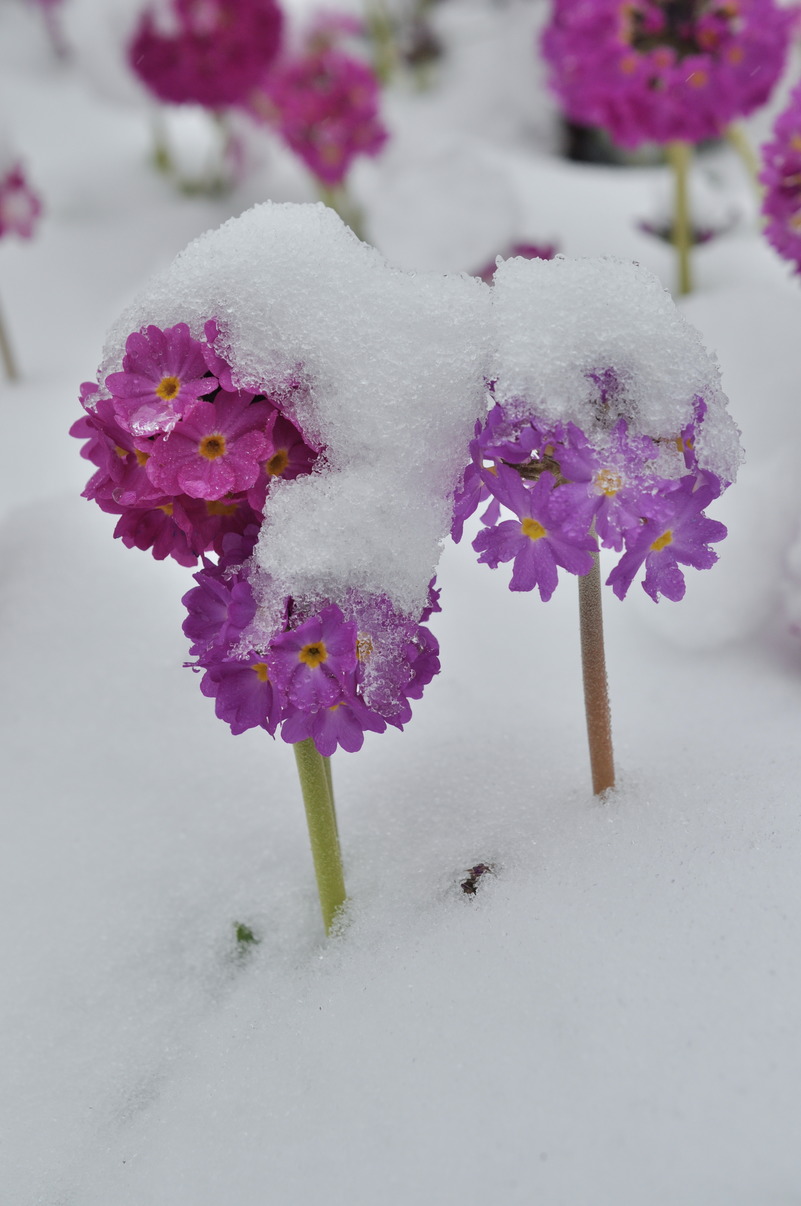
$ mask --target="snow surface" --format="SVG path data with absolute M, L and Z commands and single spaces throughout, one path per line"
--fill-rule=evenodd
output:
M 514 595 L 463 546 L 447 549 L 440 572 L 444 612 L 434 620 L 444 663 L 405 732 L 369 736 L 360 755 L 333 760 L 351 906 L 347 929 L 324 942 L 291 751 L 258 733 L 232 738 L 185 669 L 180 600 L 190 574 L 119 547 L 109 518 L 78 497 L 88 470 L 65 431 L 78 413 L 77 384 L 93 374 L 108 326 L 188 241 L 259 200 L 312 200 L 304 173 L 277 150 L 227 201 L 180 197 L 148 170 L 149 119 L 136 109 L 107 109 L 70 69 L 53 64 L 33 6 L 0 0 L 0 108 L 47 208 L 37 239 L 0 246 L 2 302 L 24 378 L 12 388 L 1 381 L 6 456 L 2 478 L 3 841 L 0 847 L 0 1044 L 0 1202 L 15 1206 L 317 1206 L 429 1206 L 796 1206 L 801 1198 L 799 913 L 801 652 L 788 620 L 798 613 L 800 516 L 799 284 L 760 239 L 748 184 L 728 148 L 709 153 L 699 168 L 730 195 L 741 222 L 695 255 L 698 291 L 680 307 L 716 356 L 748 459 L 714 513 L 731 527 L 714 570 L 690 576 L 682 605 L 652 604 L 639 589 L 606 605 L 608 654 L 620 787 L 604 804 L 591 797 L 584 740 L 573 582 L 564 582 L 550 603 Z M 499 61 L 507 17 L 519 50 L 525 6 L 443 8 L 456 48 L 439 93 L 392 96 L 396 165 L 407 152 L 416 164 L 465 123 L 520 215 L 519 239 L 558 240 L 564 254 L 633 258 L 673 285 L 671 250 L 635 228 L 655 212 L 666 183 L 661 168 L 615 170 L 562 163 L 536 134 L 547 100 L 527 124 L 530 80 L 521 81 L 519 111 L 510 78 L 524 56 Z M 436 222 L 405 230 L 382 164 L 361 166 L 355 184 L 367 212 L 405 252 L 404 268 L 438 267 Z M 466 75 L 483 62 L 494 106 L 461 106 Z M 484 245 L 463 223 L 461 268 L 483 263 Z M 478 861 L 493 865 L 472 899 L 458 885 Z M 261 942 L 237 953 L 234 923 L 248 923 Z M 498 251 L 508 238 L 508 206 L 499 217 Z

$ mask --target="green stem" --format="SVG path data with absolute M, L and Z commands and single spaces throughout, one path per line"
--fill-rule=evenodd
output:
M 579 579 L 579 616 L 583 679 L 587 728 L 593 787 L 596 796 L 615 785 L 615 776 L 604 644 L 601 583 L 599 557 L 597 551 L 592 554 L 594 567 Z
M 373 45 L 373 66 L 379 82 L 384 86 L 389 83 L 396 70 L 398 57 L 394 36 L 392 20 L 384 0 L 366 0 L 365 15 L 367 29 Z
M 358 238 L 364 240 L 362 215 L 348 192 L 344 183 L 336 186 L 327 185 L 318 181 L 319 195 L 324 204 L 336 212 L 343 221 L 351 228 Z
M 19 377 L 9 337 L 4 324 L 2 313 L 0 311 L 0 358 L 2 360 L 8 381 L 17 381 Z
M 334 819 L 334 824 L 338 835 L 339 834 L 338 821 L 336 810 L 331 763 L 331 758 L 328 756 L 323 756 L 323 762 L 328 788 L 331 807 Z
M 690 253 L 692 237 L 688 193 L 688 181 L 691 158 L 691 145 L 684 142 L 670 142 L 666 148 L 666 154 L 674 174 L 675 189 L 674 215 L 672 229 L 673 242 L 678 256 L 679 295 L 685 295 L 691 292 L 692 286 L 690 263 Z
M 759 178 L 759 162 L 751 144 L 742 127 L 733 123 L 726 129 L 726 138 L 740 157 L 752 182 L 759 203 L 761 204 L 764 190 Z
M 310 738 L 293 745 L 304 803 L 322 915 L 326 933 L 330 932 L 336 917 L 346 898 L 342 860 L 332 800 L 329 789 L 329 774 L 326 770 L 325 761 Z

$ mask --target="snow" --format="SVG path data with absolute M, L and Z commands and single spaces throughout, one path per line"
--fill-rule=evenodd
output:
M 655 438 L 675 436 L 693 419 L 694 400 L 701 396 L 709 407 L 699 443 L 699 464 L 728 481 L 735 479 L 741 455 L 735 426 L 727 414 L 716 367 L 693 328 L 681 317 L 662 282 L 635 263 L 601 257 L 570 259 L 559 256 L 549 261 L 512 259 L 499 264 L 494 277 L 493 310 L 497 329 L 496 396 L 500 402 L 523 400 L 527 412 L 542 415 L 545 422 L 575 422 L 589 433 L 597 424 L 599 393 L 598 379 L 611 371 L 615 380 L 612 421 L 623 416 L 632 430 Z
M 622 604 L 606 593 L 607 650 L 620 788 L 603 804 L 591 796 L 582 716 L 575 591 L 564 581 L 549 604 L 508 593 L 503 577 L 477 565 L 468 543 L 446 549 L 440 571 L 444 612 L 431 620 L 442 646 L 443 672 L 428 688 L 405 732 L 369 735 L 360 754 L 333 759 L 351 909 L 344 933 L 324 941 L 291 751 L 255 732 L 232 738 L 186 670 L 181 601 L 190 573 L 119 547 L 109 518 L 78 497 L 88 470 L 65 432 L 78 413 L 77 384 L 94 373 L 107 327 L 187 242 L 261 200 L 310 200 L 304 176 L 273 156 L 226 201 L 181 197 L 148 171 L 148 117 L 134 109 L 106 109 L 69 69 L 53 65 L 32 8 L 0 1 L 0 107 L 47 211 L 35 241 L 0 246 L 1 300 L 24 379 L 2 390 L 6 453 L 0 487 L 3 792 L 0 856 L 0 996 L 2 1059 L 0 1199 L 16 1206 L 256 1206 L 271 1203 L 617 1206 L 789 1206 L 799 1200 L 799 920 L 801 647 L 789 628 L 789 600 L 796 599 L 801 486 L 797 469 L 799 284 L 760 239 L 747 182 L 728 148 L 704 159 L 725 180 L 741 222 L 695 254 L 698 291 L 679 306 L 713 354 L 748 456 L 739 479 L 712 511 L 731 527 L 714 570 L 689 575 L 685 601 L 655 606 L 636 588 Z M 618 170 L 564 164 L 526 133 L 522 113 L 497 108 L 473 130 L 521 213 L 520 238 L 558 239 L 564 254 L 633 258 L 674 286 L 671 249 L 635 229 L 665 182 L 659 167 Z M 423 144 L 462 126 L 456 62 L 445 73 L 453 92 L 394 96 L 409 141 L 418 114 Z M 505 9 L 444 8 L 471 64 L 483 61 L 470 30 L 503 23 Z M 369 213 L 389 209 L 391 186 L 376 163 L 358 172 L 359 196 Z M 435 224 L 420 230 L 413 267 L 423 271 L 438 239 Z M 477 861 L 493 865 L 472 899 L 458 886 Z M 234 923 L 248 923 L 261 942 L 238 953 Z M 486 74 L 497 73 L 501 30 L 487 41 Z M 465 229 L 462 268 L 483 262 Z

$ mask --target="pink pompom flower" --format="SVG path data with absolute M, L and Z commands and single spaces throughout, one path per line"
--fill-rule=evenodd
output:
M 646 141 L 661 143 L 680 141 L 692 143 L 719 136 L 731 122 L 752 112 L 767 99 L 784 66 L 794 14 L 770 0 L 581 0 L 555 0 L 552 18 L 543 35 L 542 48 L 550 69 L 550 85 L 571 121 L 604 128 L 620 146 L 634 148 Z
M 174 28 L 163 29 L 155 12 L 149 9 L 144 12 L 127 52 L 130 66 L 150 91 L 161 101 L 176 104 L 195 103 L 216 110 L 244 103 L 249 93 L 256 87 L 278 52 L 282 36 L 283 15 L 275 0 L 172 0 L 171 11 Z

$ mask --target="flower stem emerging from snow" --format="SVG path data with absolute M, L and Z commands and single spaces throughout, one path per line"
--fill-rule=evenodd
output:
M 9 338 L 4 325 L 2 313 L 0 311 L 0 354 L 7 378 L 11 381 L 18 381 L 18 373 Z
M 593 791 L 597 795 L 614 786 L 615 778 L 610 715 L 605 659 L 600 569 L 598 552 L 594 552 L 592 570 L 578 578 L 579 592 L 579 614 L 583 680 Z
M 305 807 L 322 915 L 326 933 L 330 933 L 334 921 L 346 898 L 341 852 L 330 786 L 330 767 L 326 768 L 326 760 L 318 752 L 311 738 L 293 745 Z
M 675 189 L 673 233 L 673 240 L 678 259 L 678 295 L 685 295 L 691 292 L 692 288 L 690 265 L 690 252 L 692 236 L 688 194 L 688 181 L 691 158 L 691 148 L 689 143 L 676 141 L 667 144 L 666 153 L 674 174 Z

